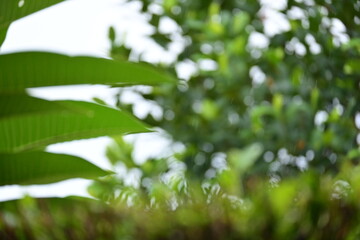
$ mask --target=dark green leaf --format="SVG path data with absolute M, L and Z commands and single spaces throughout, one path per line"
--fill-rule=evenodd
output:
M 43 0 L 39 1 L 33 0 L 4 0 L 0 1 L 0 30 L 6 28 L 14 21 L 38 11 L 56 4 L 61 2 L 64 0 Z
M 111 26 L 108 31 L 108 35 L 109 39 L 112 43 L 115 41 L 116 37 L 116 33 L 114 27 Z
M 0 48 L 5 40 L 7 33 L 8 27 L 3 28 L 5 29 L 0 29 Z

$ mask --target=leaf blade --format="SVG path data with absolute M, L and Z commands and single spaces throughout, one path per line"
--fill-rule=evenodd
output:
M 107 59 L 91 57 L 71 57 L 54 53 L 38 52 L 23 52 L 0 55 L 0 92 L 10 92 L 10 93 L 22 91 L 26 88 L 49 86 L 69 85 L 80 84 L 96 84 L 115 85 L 132 84 L 155 85 L 160 83 L 175 82 L 169 75 L 158 71 L 149 66 L 138 63 L 133 63 L 126 61 L 116 61 Z
M 39 113 L 30 112 L 29 114 L 24 114 L 16 115 L 5 118 L 0 118 L 0 153 L 13 153 L 32 149 L 46 146 L 55 143 L 81 139 L 93 138 L 101 136 L 112 135 L 125 134 L 143 132 L 150 132 L 149 128 L 134 117 L 122 111 L 93 103 L 77 101 L 53 101 L 54 104 L 60 104 L 66 108 L 75 110 L 53 111 L 46 111 Z M 26 104 L 18 100 L 17 105 Z M 52 100 L 47 102 L 51 104 Z
M 29 0 L 25 1 L 11 0 L 7 0 L 5 1 L 0 1 L 0 29 L 4 29 L 8 27 L 12 22 L 16 20 L 26 16 L 43 9 L 59 3 L 63 1 L 64 0 L 47 0 L 37 1 Z
M 110 174 L 108 172 L 85 160 L 79 157 L 69 155 L 44 152 L 24 152 L 26 153 L 10 154 L 0 154 L 0 186 L 5 185 L 18 184 L 22 185 L 37 184 L 46 184 L 73 178 L 83 178 L 92 179 Z
M 0 96 L 0 119 L 14 116 L 30 114 L 38 114 L 46 112 L 62 111 L 66 111 L 73 110 L 66 107 L 60 103 L 53 101 L 49 101 L 33 97 L 23 94 L 4 94 Z

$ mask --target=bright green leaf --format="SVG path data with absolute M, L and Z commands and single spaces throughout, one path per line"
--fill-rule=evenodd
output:
M 103 84 L 116 85 L 120 86 L 125 84 L 132 85 L 137 84 L 152 85 L 165 82 L 173 82 L 173 79 L 167 75 L 156 70 L 149 66 L 138 63 L 133 63 L 125 61 L 117 61 L 106 59 L 90 57 L 71 57 L 54 53 L 38 52 L 24 52 L 2 55 L 0 55 L 0 92 L 18 92 L 26 88 L 48 86 L 53 86 L 79 84 Z
M 272 103 L 274 108 L 275 112 L 280 116 L 282 108 L 283 108 L 284 102 L 283 95 L 279 94 L 274 94 Z
M 33 97 L 23 94 L 12 94 L 8 95 L 0 95 L 0 119 L 5 118 L 12 117 L 17 115 L 36 114 L 47 112 L 65 111 L 74 110 L 69 108 L 65 106 L 59 102 L 45 100 Z
M 297 185 L 290 181 L 288 182 L 282 183 L 279 187 L 272 189 L 270 201 L 273 207 L 274 211 L 275 214 L 282 217 L 290 207 L 294 200 L 296 193 L 297 193 L 296 186 Z
M 29 149 L 46 146 L 54 143 L 79 139 L 99 137 L 100 136 L 144 132 L 149 132 L 148 128 L 133 117 L 126 113 L 112 108 L 92 103 L 76 101 L 54 101 L 55 106 L 59 104 L 71 110 L 65 111 L 52 111 L 37 113 L 30 112 L 29 114 L 17 115 L 0 119 L 0 152 L 17 152 Z M 17 101 L 19 109 L 26 106 L 26 102 Z
M 25 152 L 27 153 L 11 154 L 0 154 L 0 185 L 21 184 L 19 185 L 40 184 L 46 184 L 72 178 L 84 178 L 91 179 L 103 176 L 109 174 L 110 172 L 105 171 L 89 162 L 81 158 L 75 156 L 42 152 Z
M 210 120 L 215 119 L 218 115 L 219 111 L 219 107 L 217 106 L 215 102 L 209 99 L 205 99 L 202 103 L 201 115 L 206 119 Z
M 239 173 L 243 173 L 251 167 L 263 152 L 263 148 L 260 144 L 256 143 L 253 144 L 243 149 L 237 149 L 231 150 L 228 154 L 228 158 L 229 162 Z

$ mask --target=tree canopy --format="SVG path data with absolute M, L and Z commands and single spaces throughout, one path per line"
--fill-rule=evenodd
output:
M 265 1 L 166 1 L 157 2 L 142 1 L 142 11 L 148 15 L 155 30 L 151 38 L 166 49 L 175 39 L 175 34 L 166 33 L 160 28 L 163 21 L 174 21 L 179 28 L 177 33 L 181 35 L 185 42 L 184 49 L 175 62 L 164 67 L 173 72 L 182 64 L 193 66 L 195 70 L 188 79 L 183 80 L 176 86 L 154 88 L 152 93 L 143 95 L 144 98 L 154 101 L 163 108 L 163 119 L 155 120 L 150 114 L 146 121 L 152 125 L 158 126 L 166 130 L 174 141 L 184 143 L 186 148 L 181 160 L 185 162 L 189 171 L 195 176 L 203 178 L 205 171 L 216 168 L 212 164 L 220 153 L 230 157 L 235 152 L 254 143 L 260 144 L 263 148 L 263 154 L 254 165 L 253 171 L 257 173 L 273 173 L 281 177 L 295 174 L 298 170 L 315 169 L 321 173 L 332 171 L 337 172 L 341 162 L 358 157 L 360 96 L 359 87 L 360 46 L 359 37 L 359 1 L 334 2 L 330 1 L 298 1 L 290 0 L 276 4 Z M 114 58 L 118 52 L 116 46 L 113 50 Z

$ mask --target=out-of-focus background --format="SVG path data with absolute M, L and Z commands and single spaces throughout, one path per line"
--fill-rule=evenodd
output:
M 10 26 L 5 43 L 1 46 L 0 71 L 0 186 L 0 238 L 9 239 L 312 239 L 360 239 L 360 206 L 358 202 L 360 191 L 360 1 L 304 0 L 243 0 L 215 1 L 171 0 L 97 0 L 52 0 L 41 2 L 14 1 L 1 3 L 0 14 L 0 41 Z M 40 87 L 82 83 L 105 84 L 109 87 L 99 85 L 35 88 Z M 74 179 L 46 185 L 19 186 L 15 185 L 50 183 L 79 176 L 93 181 Z M 61 3 L 12 23 L 16 19 L 57 2 Z M 61 143 L 67 140 L 84 139 L 99 136 L 107 137 Z M 148 132 L 152 133 L 125 135 L 130 132 Z M 46 101 L 68 99 L 89 101 Z M 50 51 L 41 53 L 20 51 Z M 68 57 L 85 55 L 94 57 Z
M 140 2 L 129 2 L 114 0 L 69 0 L 14 22 L 9 29 L 6 39 L 1 49 L 2 54 L 27 50 L 36 51 L 51 51 L 74 56 L 79 55 L 96 56 L 108 58 L 111 46 L 108 37 L 108 30 L 111 25 L 116 29 L 118 38 L 122 39 L 124 45 L 133 49 L 132 57 L 136 58 L 141 55 L 142 60 L 155 63 L 171 63 L 184 48 L 185 40 L 180 37 L 165 50 L 148 37 L 154 32 L 152 27 L 148 22 L 148 17 L 140 12 L 141 6 Z M 18 198 L 26 194 L 37 197 L 77 195 L 82 196 L 89 196 L 86 189 L 91 180 L 75 179 L 48 185 L 23 187 L 17 186 L 6 186 L 0 188 L 0 200 L 6 200 Z M 64 99 L 85 100 L 90 101 L 95 97 L 103 100 L 108 104 L 114 106 L 118 89 L 98 85 L 88 86 L 50 87 L 29 90 L 31 95 L 50 100 Z M 105 148 L 110 142 L 108 136 L 94 139 L 75 141 L 52 145 L 46 149 L 51 152 L 67 153 L 83 157 L 103 168 L 110 169 L 111 166 L 105 157 Z M 170 148 L 169 141 L 162 137 L 163 133 L 148 133 L 128 136 L 124 138 L 135 144 L 134 159 L 140 163 L 151 157 L 169 154 L 174 150 L 163 150 Z M 266 17 L 264 21 L 265 33 L 270 36 L 290 29 L 290 23 L 284 16 L 277 11 L 284 8 L 286 1 L 265 1 L 261 1 L 263 6 L 262 13 Z M 155 116 L 163 114 L 161 108 L 142 99 L 130 91 L 122 93 L 122 101 L 134 104 L 134 114 L 140 118 L 150 113 Z M 248 38 L 253 47 L 266 48 L 269 43 L 268 39 L 262 34 L 255 32 Z M 179 78 L 188 79 L 195 70 L 194 63 L 181 63 L 177 67 Z M 333 32 L 342 43 L 348 41 L 348 37 L 343 32 L 344 27 L 341 23 L 334 21 Z M 176 32 L 177 27 L 172 21 L 163 21 L 161 27 L 164 32 Z M 255 67 L 252 74 L 261 82 L 264 74 Z M 315 121 L 322 123 L 326 117 L 325 112 L 318 112 Z M 305 49 L 300 45 L 295 43 L 294 48 L 300 54 Z M 320 51 L 319 46 L 314 43 L 311 49 L 315 52 Z M 214 67 L 211 62 L 204 62 L 204 66 L 210 69 Z M 302 14 L 298 8 L 292 12 L 295 17 Z

